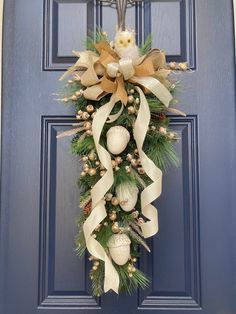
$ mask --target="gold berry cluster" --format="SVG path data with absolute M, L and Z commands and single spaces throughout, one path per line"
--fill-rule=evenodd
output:
M 145 172 L 145 171 L 141 164 L 141 161 L 138 154 L 138 149 L 135 149 L 133 153 L 134 154 L 129 153 L 127 154 L 126 159 L 130 164 L 128 167 L 128 164 L 125 168 L 128 173 L 130 173 L 132 168 L 136 168 L 139 174 L 144 174 Z
M 129 106 L 127 107 L 128 113 L 129 114 L 137 114 L 138 110 L 138 106 L 140 102 L 140 99 L 138 97 L 134 97 L 134 93 L 135 93 L 134 89 L 130 89 L 129 91 L 128 89 L 128 99 L 127 99 Z
M 170 62 L 169 65 L 170 69 L 173 70 L 187 71 L 188 70 L 188 66 L 187 62 L 178 63 L 174 62 Z
M 137 272 L 136 271 L 136 268 L 134 264 L 135 263 L 137 262 L 137 259 L 134 257 L 130 259 L 130 262 L 127 267 L 128 275 L 129 277 L 133 277 L 133 273 Z

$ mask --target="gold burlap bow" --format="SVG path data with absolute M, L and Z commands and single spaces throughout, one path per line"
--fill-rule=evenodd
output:
M 125 81 L 138 85 L 144 88 L 146 92 L 151 92 L 163 103 L 168 107 L 169 103 L 172 98 L 172 96 L 167 88 L 169 83 L 168 83 L 167 77 L 171 71 L 166 68 L 165 53 L 157 49 L 153 49 L 146 55 L 141 57 L 133 63 L 131 59 L 120 59 L 114 50 L 110 46 L 108 42 L 103 41 L 96 44 L 95 46 L 100 55 L 97 54 L 91 51 L 85 51 L 80 53 L 74 52 L 75 55 L 79 57 L 78 61 L 72 66 L 68 70 L 60 79 L 62 79 L 76 71 L 81 78 L 81 84 L 86 87 L 83 94 L 86 99 L 95 100 L 99 100 L 106 95 L 110 93 L 116 93 L 118 99 L 125 105 L 127 104 L 127 92 L 125 88 Z
M 166 67 L 165 56 L 162 51 L 155 49 L 150 51 L 147 55 L 143 56 L 133 63 L 131 59 L 120 59 L 107 42 L 101 42 L 95 45 L 99 55 L 90 51 L 86 51 L 79 53 L 75 52 L 79 59 L 60 79 L 64 79 L 66 76 L 75 72 L 81 77 L 81 84 L 86 87 L 82 95 L 87 99 L 94 100 L 98 100 L 108 94 L 112 94 L 110 101 L 98 109 L 92 123 L 92 132 L 97 153 L 101 163 L 106 169 L 106 173 L 95 185 L 91 190 L 92 202 L 92 210 L 83 227 L 87 248 L 91 255 L 105 262 L 104 291 L 112 290 L 118 293 L 119 283 L 119 276 L 112 263 L 107 253 L 97 240 L 92 235 L 93 231 L 107 216 L 104 200 L 105 195 L 114 182 L 113 171 L 110 154 L 104 147 L 99 144 L 101 133 L 105 123 L 114 122 L 123 111 L 123 105 L 127 105 L 127 93 L 125 87 L 125 80 L 135 85 L 140 97 L 140 106 L 134 128 L 133 132 L 143 168 L 153 183 L 144 189 L 141 194 L 141 204 L 142 214 L 149 220 L 141 225 L 143 233 L 146 238 L 155 234 L 158 230 L 158 216 L 156 208 L 151 204 L 156 198 L 160 196 L 162 187 L 162 173 L 147 156 L 142 149 L 150 120 L 150 110 L 144 92 L 152 92 L 167 108 L 172 97 L 168 89 L 168 82 L 167 77 L 170 72 Z M 110 115 L 115 103 L 121 100 L 122 106 L 118 113 L 114 115 Z

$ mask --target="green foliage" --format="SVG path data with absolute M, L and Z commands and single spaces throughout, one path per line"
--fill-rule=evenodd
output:
M 92 51 L 96 51 L 95 44 L 101 41 L 107 41 L 107 36 L 105 32 L 103 32 L 102 28 L 98 27 L 97 27 L 95 31 L 89 31 L 89 34 L 86 39 L 83 43 L 86 48 L 87 49 Z
M 122 166 L 119 170 L 114 173 L 114 182 L 113 186 L 116 187 L 122 183 L 127 183 L 132 185 L 136 185 L 136 181 L 137 182 L 133 174 L 127 172 L 124 166 Z
M 92 284 L 91 287 L 92 291 L 92 295 L 98 297 L 104 293 L 103 287 L 104 285 L 104 272 L 105 274 L 104 262 L 102 261 L 100 261 L 100 264 L 97 270 L 96 271 L 92 271 L 90 272 L 90 276 Z
M 94 143 L 93 137 L 92 136 L 88 136 L 84 137 L 75 136 L 72 141 L 71 148 L 73 154 L 78 155 L 84 155 L 88 154 L 91 150 L 95 148 Z
M 133 274 L 134 275 L 130 278 L 127 270 L 128 266 L 128 263 L 123 266 L 114 265 L 119 275 L 120 279 L 120 280 L 119 292 L 128 292 L 126 293 L 131 294 L 134 292 L 139 288 L 144 289 L 149 286 L 150 281 L 148 277 L 141 271 L 137 269 L 136 270 Z
M 146 98 L 148 102 L 149 106 L 151 112 L 156 113 L 165 112 L 166 110 L 165 106 L 155 97 L 151 97 L 150 96 L 146 97 Z
M 144 146 L 144 150 L 148 156 L 155 164 L 158 167 L 162 170 L 165 171 L 167 170 L 168 166 L 172 165 L 178 167 L 179 165 L 179 160 L 174 149 L 173 144 L 173 143 L 165 138 L 166 137 L 161 135 L 156 132 L 152 132 L 152 135 L 148 134 L 145 141 Z
M 143 55 L 147 54 L 150 51 L 153 39 L 153 36 L 150 34 L 149 34 L 146 39 L 142 46 L 141 46 L 139 50 L 140 50 L 140 54 Z
M 141 271 L 137 269 L 133 274 L 132 272 L 132 277 L 129 277 L 129 274 L 127 269 L 128 267 L 128 263 L 123 266 L 119 266 L 115 264 L 113 264 L 115 268 L 119 275 L 120 280 L 119 291 L 120 292 L 125 292 L 131 295 L 134 292 L 139 288 L 144 289 L 149 286 L 150 282 L 150 279 Z M 92 283 L 92 294 L 95 296 L 100 296 L 104 291 L 103 292 L 104 274 L 104 262 L 100 261 L 100 263 L 97 270 L 95 271 L 91 271 L 90 276 Z
M 96 233 L 96 240 L 105 248 L 107 247 L 107 243 L 109 239 L 113 234 L 111 227 L 111 223 L 109 221 L 107 226 L 102 226 L 99 232 Z
M 83 230 L 83 224 L 85 221 L 85 216 L 82 214 L 81 214 L 76 222 L 77 228 L 78 226 L 78 231 L 75 239 L 75 243 L 76 247 L 75 250 L 78 256 L 82 257 L 84 254 L 86 250 L 86 244 L 84 235 Z

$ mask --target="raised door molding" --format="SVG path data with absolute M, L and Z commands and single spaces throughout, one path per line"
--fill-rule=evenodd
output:
M 116 12 L 114 8 L 108 7 L 103 5 L 97 0 L 44 0 L 44 34 L 43 57 L 43 70 L 62 71 L 74 63 L 76 59 L 72 54 L 72 50 L 85 50 L 83 42 L 89 32 L 94 32 L 97 26 L 101 27 L 108 32 L 109 38 L 113 37 L 116 24 Z M 147 0 L 136 4 L 132 7 L 127 9 L 127 27 L 133 27 L 136 31 L 137 41 L 139 45 L 143 43 L 145 39 L 149 34 L 153 34 L 153 46 L 158 47 L 166 51 L 167 55 L 167 61 L 188 62 L 191 69 L 196 68 L 196 41 L 195 18 L 195 0 Z M 109 15 L 109 19 L 105 18 Z

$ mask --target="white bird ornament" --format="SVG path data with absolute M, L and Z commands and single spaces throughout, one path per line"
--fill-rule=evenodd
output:
M 121 31 L 123 30 L 118 30 L 115 36 L 114 43 L 114 48 L 116 52 L 119 56 L 121 58 L 128 58 L 133 60 L 134 61 L 138 59 L 140 55 L 139 54 L 139 49 L 137 45 L 136 46 L 135 36 L 135 32 L 131 30 L 132 31 L 125 29 L 127 30 Z

